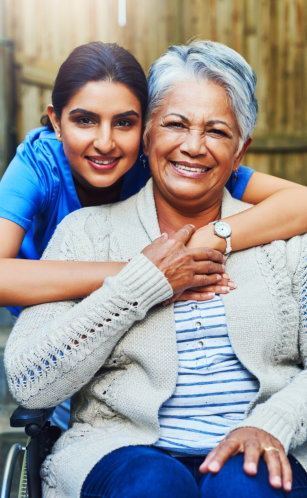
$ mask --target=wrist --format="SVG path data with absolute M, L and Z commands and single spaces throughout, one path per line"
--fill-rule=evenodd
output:
M 226 240 L 218 236 L 214 232 L 214 225 L 210 224 L 200 228 L 194 233 L 189 242 L 187 246 L 191 248 L 202 247 L 209 247 L 224 253 L 226 249 Z

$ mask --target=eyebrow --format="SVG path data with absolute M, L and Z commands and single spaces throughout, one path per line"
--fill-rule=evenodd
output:
M 69 113 L 69 115 L 80 114 L 86 114 L 86 115 L 97 119 L 98 117 L 99 119 L 99 114 L 96 113 L 85 109 L 79 108 L 78 108 L 71 110 Z M 140 117 L 140 116 L 136 111 L 132 110 L 129 110 L 122 113 L 117 113 L 119 114 L 114 115 L 114 118 L 121 118 L 129 116 L 133 116 Z
M 206 126 L 211 126 L 215 124 L 223 124 L 229 128 L 232 132 L 232 129 L 227 122 L 226 122 L 222 120 L 211 120 L 206 123 Z M 166 115 L 165 118 L 171 116 L 176 116 L 182 119 L 185 123 L 189 123 L 190 121 L 187 117 L 179 113 L 170 113 Z

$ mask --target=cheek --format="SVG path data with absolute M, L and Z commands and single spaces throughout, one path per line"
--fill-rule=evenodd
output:
M 139 153 L 141 136 L 141 132 L 133 132 L 135 133 L 128 134 L 123 139 L 122 137 L 118 143 L 128 156 L 129 155 L 136 155 Z

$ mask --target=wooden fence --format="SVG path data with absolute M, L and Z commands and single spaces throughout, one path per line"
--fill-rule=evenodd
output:
M 259 116 L 255 132 L 253 145 L 244 162 L 258 170 L 271 173 L 307 184 L 307 104 L 306 99 L 307 75 L 307 0 L 51 0 L 0 0 L 5 18 L 5 32 L 1 36 L 13 43 L 16 66 L 17 96 L 17 134 L 19 142 L 28 130 L 39 124 L 39 119 L 50 100 L 50 90 L 59 64 L 76 45 L 94 40 L 115 41 L 132 51 L 146 70 L 154 60 L 171 44 L 184 43 L 195 37 L 216 40 L 227 44 L 245 56 L 258 75 L 257 95 L 259 102 Z M 119 3 L 126 6 L 126 22 L 119 14 Z

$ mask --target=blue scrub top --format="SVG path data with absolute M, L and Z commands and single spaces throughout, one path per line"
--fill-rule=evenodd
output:
M 6 170 L 0 183 L 0 217 L 13 221 L 25 229 L 26 233 L 18 257 L 26 259 L 39 259 L 48 243 L 56 227 L 66 215 L 81 207 L 74 184 L 68 161 L 65 156 L 62 143 L 57 140 L 55 133 L 43 126 L 32 130 L 26 136 L 24 141 L 18 146 L 16 154 Z M 144 168 L 138 160 L 132 168 L 124 176 L 120 199 L 123 200 L 138 192 L 145 184 L 150 176 L 150 168 Z M 247 184 L 253 172 L 252 169 L 240 166 L 236 182 L 232 176 L 226 185 L 234 197 L 241 199 Z M 15 314 L 19 314 L 17 309 L 10 309 Z

